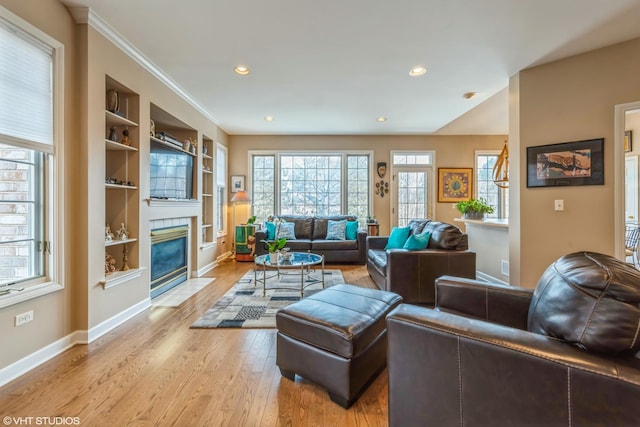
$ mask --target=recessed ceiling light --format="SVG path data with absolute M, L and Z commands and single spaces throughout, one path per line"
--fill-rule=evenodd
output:
M 272 116 L 267 116 L 263 118 L 265 119 L 264 120 L 268 122 L 272 122 L 274 121 L 274 117 Z
M 248 75 L 250 72 L 249 68 L 245 66 L 241 65 L 237 65 L 239 66 L 234 67 L 234 72 L 240 75 Z
M 381 117 L 377 117 L 376 120 L 378 122 L 385 122 L 387 121 L 387 117 L 379 116 Z
M 424 75 L 427 71 L 425 67 L 419 66 L 417 66 L 409 70 L 409 75 L 413 77 L 418 76 Z
M 464 94 L 463 93 L 463 98 L 466 99 L 470 99 L 474 97 L 479 93 L 476 92 L 468 92 Z

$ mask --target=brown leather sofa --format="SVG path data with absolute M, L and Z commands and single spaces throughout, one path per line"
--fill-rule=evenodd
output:
M 535 291 L 453 277 L 440 277 L 436 284 L 437 301 L 435 309 L 402 304 L 388 315 L 389 425 L 402 427 L 431 425 L 444 426 L 640 426 L 640 365 L 638 328 L 640 324 L 640 272 L 616 259 L 605 255 L 584 252 L 565 256 L 553 263 L 542 276 Z
M 408 225 L 411 230 L 410 234 L 417 235 L 427 231 L 432 234 L 427 249 L 412 251 L 404 249 L 384 249 L 388 241 L 388 236 L 367 236 L 367 269 L 370 276 L 381 290 L 389 291 L 401 295 L 405 303 L 433 305 L 435 301 L 435 279 L 443 275 L 452 275 L 475 279 L 476 275 L 476 253 L 468 250 L 468 238 L 459 228 L 451 224 L 423 219 L 418 220 L 414 219 Z
M 285 247 L 292 251 L 303 252 L 311 252 L 325 257 L 325 262 L 332 263 L 356 263 L 364 266 L 366 259 L 366 242 L 367 232 L 359 227 L 355 240 L 326 240 L 328 220 L 338 221 L 342 220 L 353 221 L 357 220 L 356 216 L 347 215 L 325 216 L 287 215 L 277 217 L 285 221 L 294 223 L 294 230 L 296 239 L 288 239 Z M 265 228 L 255 232 L 256 243 L 267 241 L 267 233 Z M 257 243 L 256 248 L 256 257 L 267 253 L 267 249 L 264 244 Z

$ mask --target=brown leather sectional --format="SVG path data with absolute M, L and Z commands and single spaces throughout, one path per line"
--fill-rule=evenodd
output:
M 468 238 L 459 228 L 451 224 L 423 219 L 410 220 L 411 234 L 417 235 L 427 231 L 432 234 L 427 249 L 412 251 L 401 249 L 384 249 L 388 240 L 388 236 L 367 236 L 367 267 L 369 274 L 380 289 L 396 293 L 400 295 L 405 303 L 429 305 L 433 306 L 435 299 L 435 280 L 442 275 L 451 275 L 475 279 L 476 275 L 476 253 L 468 250 Z
M 354 221 L 358 219 L 354 216 L 348 215 L 324 216 L 290 215 L 284 215 L 278 217 L 285 221 L 295 223 L 294 227 L 296 239 L 287 240 L 286 247 L 292 251 L 303 252 L 310 252 L 324 256 L 327 263 L 353 263 L 364 265 L 366 260 L 366 243 L 367 231 L 358 228 L 356 240 L 326 240 L 328 220 L 337 221 L 341 220 Z M 256 257 L 267 253 L 265 245 L 259 242 L 267 241 L 266 229 L 256 231 L 255 235 L 256 241 Z

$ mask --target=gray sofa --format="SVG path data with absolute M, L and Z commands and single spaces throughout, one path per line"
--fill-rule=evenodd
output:
M 416 304 L 433 305 L 435 301 L 435 280 L 442 275 L 454 275 L 460 277 L 475 279 L 476 275 L 476 253 L 468 250 L 468 242 L 467 235 L 454 225 L 425 219 L 410 220 L 411 234 L 416 235 L 426 231 L 432 233 L 427 249 L 411 251 L 404 249 L 384 249 L 388 240 L 388 236 L 368 236 L 367 241 L 367 268 L 369 274 L 380 289 L 401 295 L 405 303 Z
M 325 257 L 325 262 L 332 263 L 354 263 L 364 265 L 366 261 L 366 243 L 367 231 L 358 228 L 356 240 L 326 240 L 328 220 L 337 221 L 341 220 L 354 221 L 358 219 L 354 216 L 348 215 L 324 216 L 284 215 L 277 217 L 285 221 L 295 223 L 294 227 L 296 239 L 288 239 L 285 247 L 297 252 L 311 252 Z M 266 228 L 256 231 L 256 257 L 268 253 L 266 246 L 263 242 L 268 241 Z

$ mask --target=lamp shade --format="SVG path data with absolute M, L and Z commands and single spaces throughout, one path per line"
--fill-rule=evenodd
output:
M 235 193 L 231 199 L 232 204 L 233 203 L 247 203 L 251 202 L 251 198 L 249 195 L 246 191 L 242 190 Z

